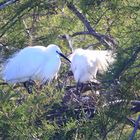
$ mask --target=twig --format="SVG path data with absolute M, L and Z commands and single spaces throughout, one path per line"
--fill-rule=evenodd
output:
M 132 118 L 130 118 L 126 117 L 127 123 L 128 125 L 128 122 L 130 126 L 131 125 L 132 127 L 136 127 L 135 126 L 136 121 Z M 140 125 L 138 125 L 138 129 L 140 129 Z
M 88 31 L 82 31 L 80 32 L 76 32 L 71 35 L 73 37 L 79 35 L 93 35 Z
M 104 45 L 108 47 L 111 47 L 113 49 L 111 44 L 107 41 L 108 39 L 111 43 L 113 41 L 109 39 L 111 38 L 108 38 L 108 37 L 97 32 L 91 27 L 90 23 L 86 18 L 75 6 L 72 2 L 67 2 L 67 7 L 81 20 L 87 29 L 90 35 L 91 34 L 93 36 L 100 42 Z
M 133 140 L 133 139 L 138 128 L 139 123 L 140 119 L 140 115 L 139 114 L 137 121 L 135 122 L 135 126 L 132 132 L 131 136 L 129 140 Z
M 0 3 L 0 10 L 4 9 L 5 7 L 16 2 L 16 1 L 20 1 L 18 0 L 5 0 L 5 1 Z
M 31 37 L 31 34 L 29 29 L 24 19 L 23 22 L 23 23 L 25 27 L 27 35 Z

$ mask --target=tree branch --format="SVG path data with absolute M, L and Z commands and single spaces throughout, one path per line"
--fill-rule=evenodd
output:
M 130 139 L 130 140 L 134 140 L 133 139 L 138 128 L 140 119 L 140 115 L 139 114 L 137 121 L 135 122 L 135 126 L 131 136 Z
M 67 2 L 67 7 L 81 20 L 87 29 L 89 33 L 90 34 L 96 38 L 100 42 L 105 46 L 107 47 L 111 47 L 113 50 L 112 45 L 113 44 L 111 44 L 107 41 L 108 39 L 111 43 L 112 41 L 113 40 L 110 41 L 110 38 L 106 38 L 108 37 L 97 32 L 91 27 L 90 23 L 82 13 L 70 2 Z
M 0 10 L 4 9 L 5 7 L 16 2 L 16 1 L 20 1 L 18 0 L 5 0 L 5 1 L 0 3 Z
M 88 31 L 80 31 L 82 32 L 77 32 L 71 35 L 73 37 L 79 35 L 93 35 Z

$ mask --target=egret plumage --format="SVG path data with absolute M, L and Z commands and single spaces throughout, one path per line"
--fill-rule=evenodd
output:
M 59 55 L 60 56 L 61 56 L 70 62 L 70 60 L 62 54 L 61 50 L 60 49 L 57 45 L 51 44 L 46 47 L 42 46 L 30 46 L 23 49 L 16 53 L 10 58 L 8 60 L 5 64 L 3 69 L 2 72 L 2 76 L 4 80 L 8 83 L 12 83 L 12 84 L 21 82 L 25 82 L 31 80 L 33 81 L 36 80 L 40 81 L 41 85 L 44 84 L 45 84 L 46 81 L 51 81 L 57 74 L 60 68 L 61 62 Z
M 74 75 L 74 78 L 78 84 L 78 82 L 80 83 L 93 82 L 97 81 L 96 77 L 97 73 L 98 72 L 102 73 L 108 70 L 109 64 L 112 64 L 114 61 L 115 60 L 113 56 L 112 51 L 102 50 L 85 50 L 80 48 L 78 49 L 77 49 L 71 54 L 69 58 L 71 61 L 71 69 Z

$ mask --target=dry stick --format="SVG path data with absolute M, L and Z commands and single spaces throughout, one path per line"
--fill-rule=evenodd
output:
M 133 139 L 138 128 L 139 123 L 140 119 L 140 115 L 139 114 L 137 121 L 136 120 L 135 126 L 132 132 L 131 136 L 129 140 L 133 140 Z
M 31 34 L 27 25 L 24 19 L 23 22 L 23 23 L 25 27 L 25 31 L 27 34 L 27 35 L 31 37 Z

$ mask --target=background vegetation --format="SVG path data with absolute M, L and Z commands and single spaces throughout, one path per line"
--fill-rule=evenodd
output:
M 59 73 L 58 80 L 54 80 L 51 85 L 46 86 L 40 91 L 35 88 L 33 94 L 29 95 L 25 89 L 20 86 L 15 88 L 11 85 L 0 85 L 0 139 L 39 139 L 43 140 L 50 139 L 61 139 L 98 140 L 102 139 L 117 140 L 125 140 L 130 138 L 133 128 L 134 123 L 131 118 L 137 119 L 138 114 L 135 107 L 132 109 L 132 102 L 140 99 L 140 46 L 140 4 L 139 0 L 59 0 L 61 1 L 53 0 L 0 0 L 0 60 L 1 64 L 13 53 L 29 45 L 41 45 L 46 46 L 51 43 L 59 45 L 64 54 L 70 55 L 71 51 L 67 40 L 65 37 L 65 33 L 71 36 L 74 48 L 82 48 L 99 49 L 101 50 L 110 49 L 117 53 L 117 61 L 107 74 L 97 77 L 101 80 L 101 85 L 95 86 L 91 93 L 91 91 L 81 93 L 81 100 L 75 94 L 75 86 L 76 84 L 72 76 L 69 76 L 69 65 L 64 62 Z M 140 139 L 140 133 L 138 130 L 135 136 L 136 140 Z M 86 103 L 83 100 L 88 97 Z M 98 90 L 100 95 L 95 94 Z

